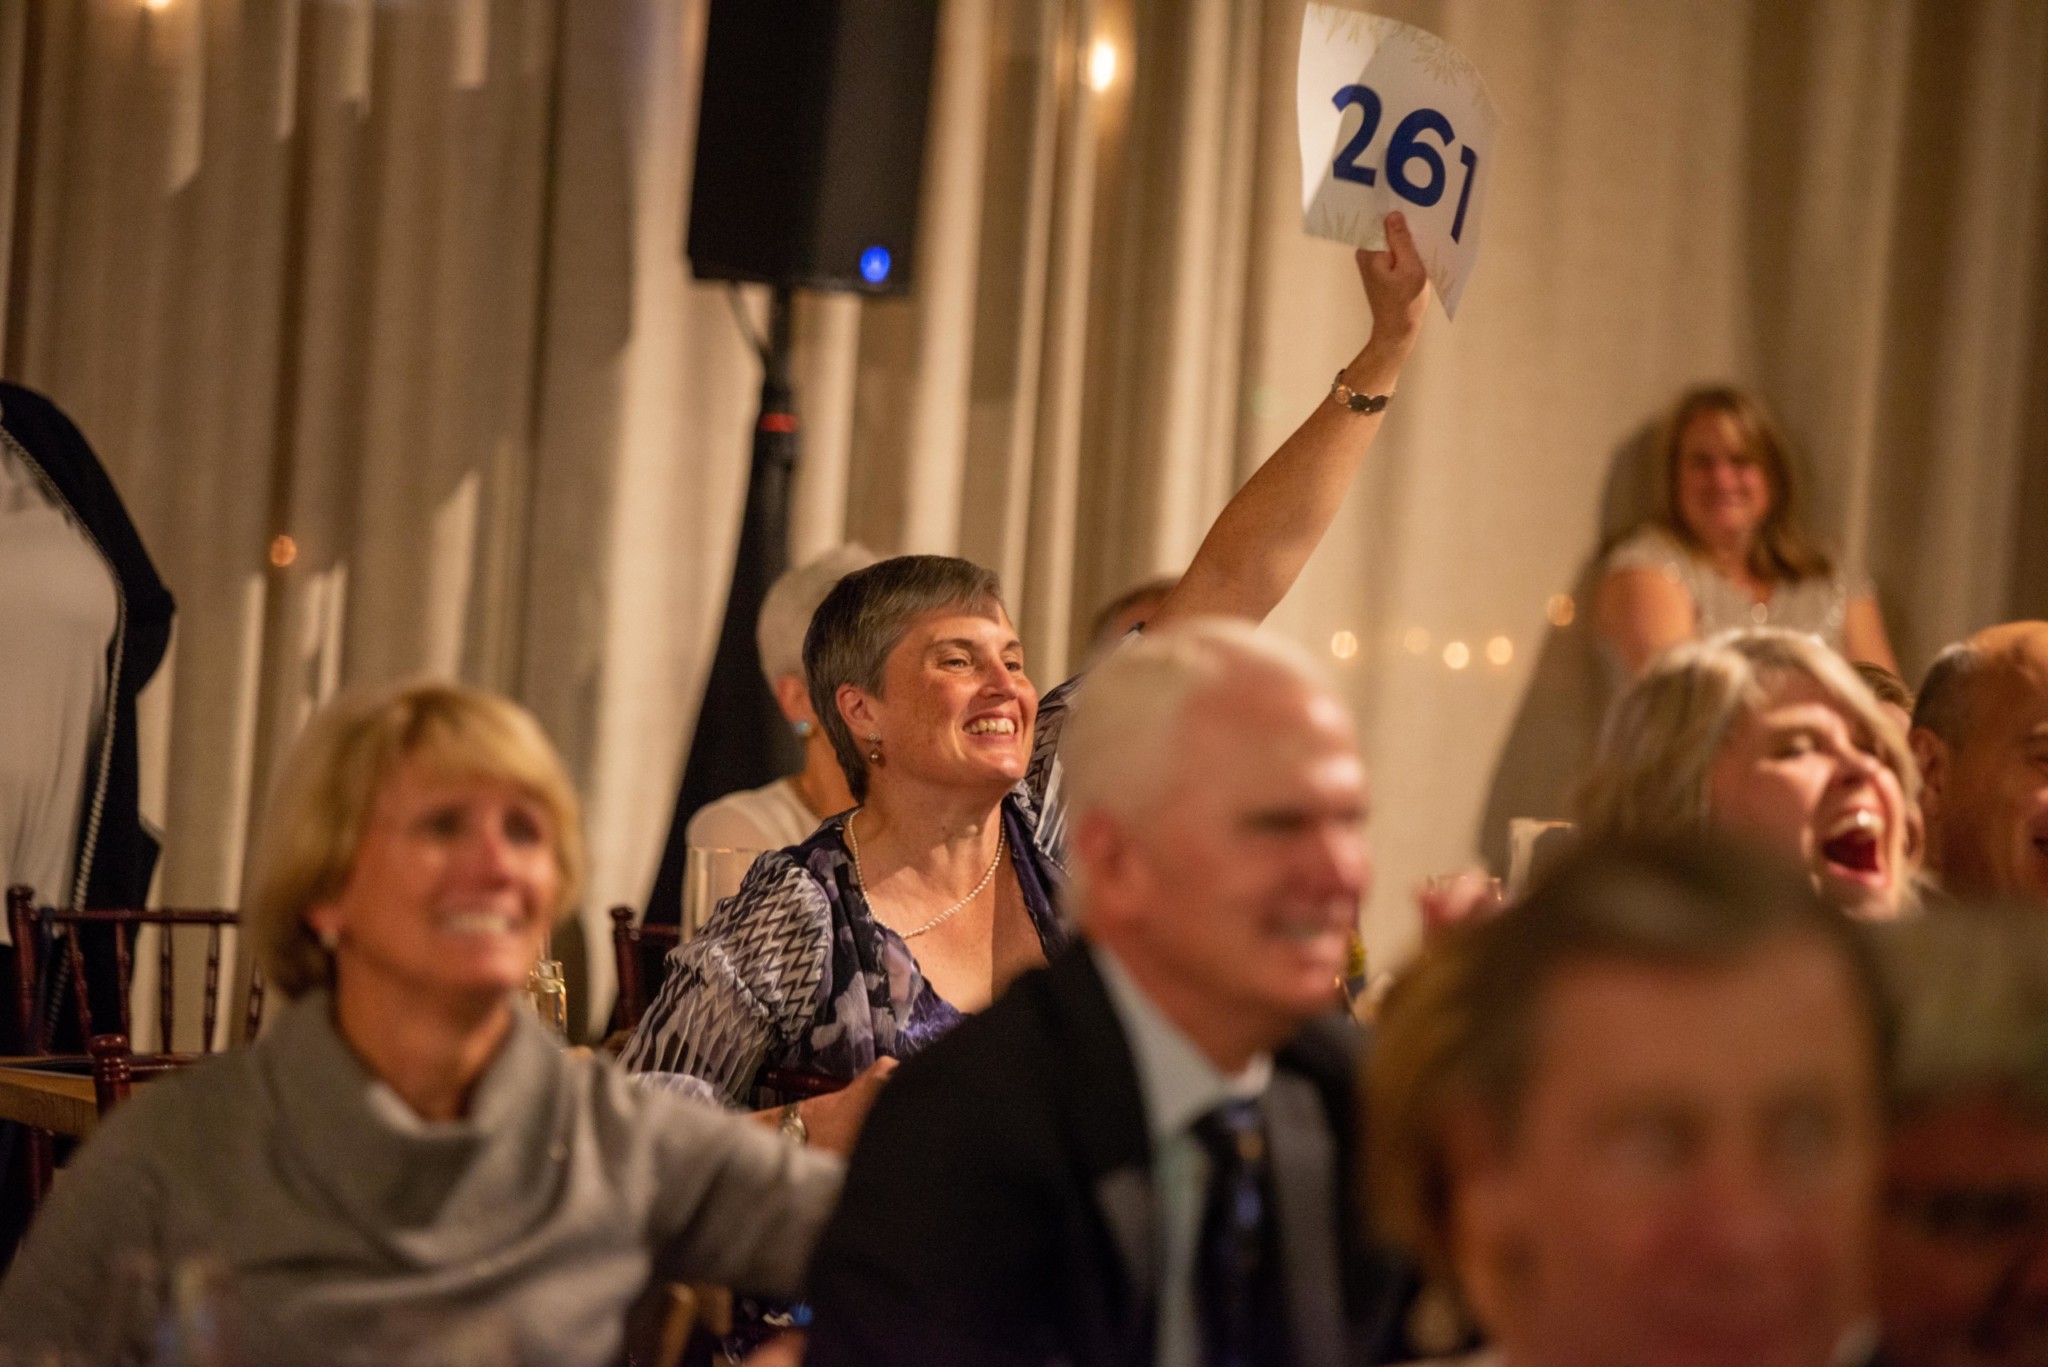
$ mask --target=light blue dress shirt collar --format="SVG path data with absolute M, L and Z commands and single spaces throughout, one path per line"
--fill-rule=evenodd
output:
M 1208 1156 L 1190 1128 L 1196 1119 L 1226 1101 L 1262 1096 L 1274 1072 L 1271 1055 L 1261 1054 L 1235 1075 L 1221 1072 L 1140 988 L 1110 950 L 1092 943 L 1089 948 L 1133 1057 L 1148 1125 L 1158 1270 L 1155 1367 L 1197 1367 L 1201 1359 L 1195 1284 L 1196 1245 L 1209 1176 Z
M 1112 951 L 1092 942 L 1089 948 L 1130 1047 L 1142 1091 L 1150 1136 L 1155 1146 L 1163 1138 L 1183 1132 L 1198 1117 L 1226 1101 L 1256 1097 L 1264 1092 L 1273 1073 L 1270 1054 L 1257 1054 L 1243 1070 L 1233 1075 L 1219 1070 L 1186 1034 L 1147 997 Z

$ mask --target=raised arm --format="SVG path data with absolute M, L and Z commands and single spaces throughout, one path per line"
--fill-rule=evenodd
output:
M 1326 398 L 1230 500 L 1213 524 L 1183 578 L 1150 620 L 1154 626 L 1179 617 L 1212 614 L 1262 620 L 1288 591 L 1329 526 L 1383 420 L 1381 413 L 1359 413 Z M 1418 336 L 1427 299 L 1427 276 L 1403 216 L 1397 212 L 1386 218 L 1387 251 L 1357 253 L 1357 264 L 1374 321 L 1369 342 L 1342 371 L 1345 384 L 1358 395 L 1391 394 Z

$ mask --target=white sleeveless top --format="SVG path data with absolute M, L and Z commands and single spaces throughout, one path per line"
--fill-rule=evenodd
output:
M 1838 573 L 1776 583 L 1767 602 L 1754 602 L 1747 589 L 1726 579 L 1668 530 L 1653 524 L 1638 530 L 1609 553 L 1603 568 L 1608 574 L 1627 569 L 1657 570 L 1685 590 L 1695 609 L 1701 639 L 1725 630 L 1768 625 L 1814 634 L 1839 653 L 1843 649 L 1847 602 L 1852 595 L 1851 585 Z

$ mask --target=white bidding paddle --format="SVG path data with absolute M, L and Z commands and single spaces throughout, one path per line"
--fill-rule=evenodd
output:
M 1301 43 L 1297 95 L 1305 232 L 1372 250 L 1385 249 L 1383 217 L 1396 208 L 1405 214 L 1445 315 L 1453 317 L 1475 264 L 1499 118 L 1476 66 L 1437 36 L 1399 21 L 1314 2 L 1306 7 Z

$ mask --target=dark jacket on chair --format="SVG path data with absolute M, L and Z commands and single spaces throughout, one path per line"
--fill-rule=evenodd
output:
M 843 1200 L 824 1236 L 813 1267 L 811 1367 L 947 1364 L 951 1367 L 1108 1367 L 1151 1362 L 1157 1312 L 1151 1145 L 1137 1071 L 1123 1028 L 1087 948 L 1080 946 L 1017 982 L 999 1002 L 903 1066 L 882 1092 L 853 1158 Z M 1347 1021 L 1315 1023 L 1276 1054 L 1273 1081 L 1263 1099 L 1292 1361 L 1305 1367 L 1381 1361 L 1411 1277 L 1401 1263 L 1362 1239 L 1352 1078 L 1357 1034 Z

